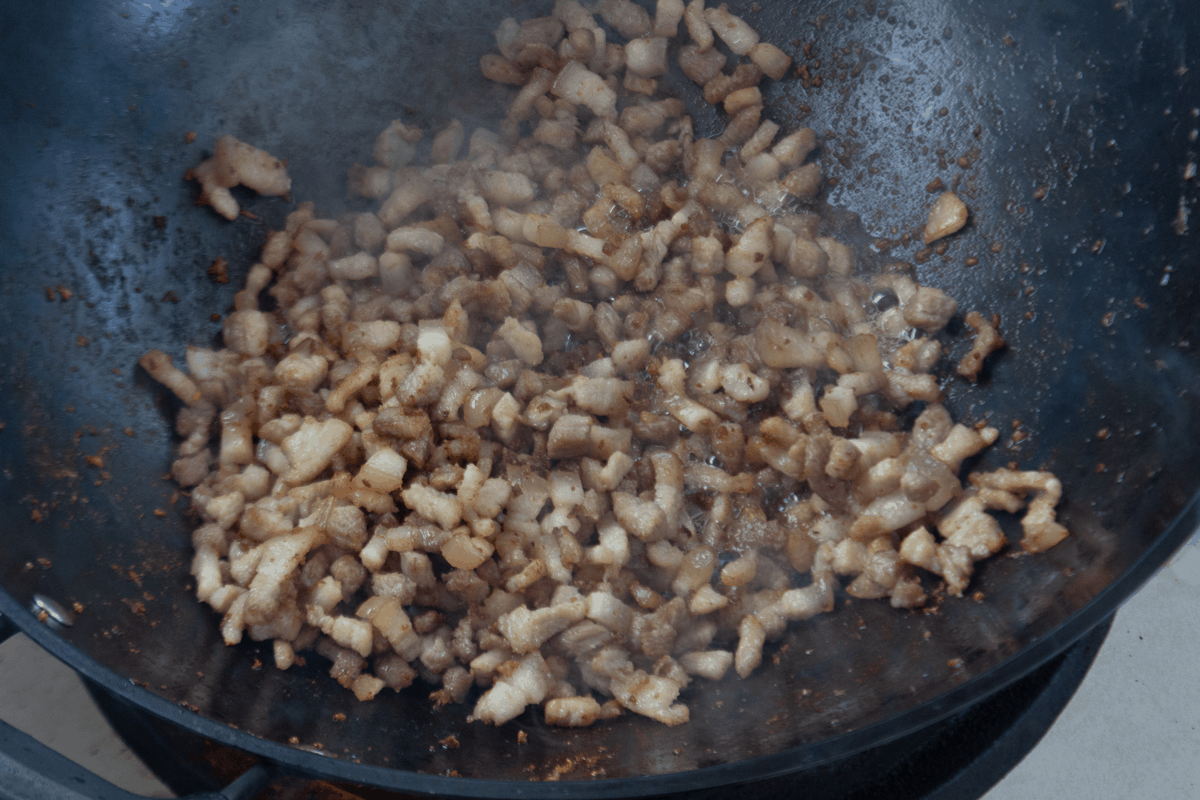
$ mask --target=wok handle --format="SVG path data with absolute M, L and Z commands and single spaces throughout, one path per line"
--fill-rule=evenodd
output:
M 18 800 L 148 800 L 142 795 L 134 794 L 111 784 L 8 724 L 0 720 L 0 780 L 8 796 Z M 264 765 L 256 765 L 221 791 L 192 795 L 182 800 L 250 800 L 271 782 L 272 774 Z
M 4 615 L 0 613 L 0 644 L 2 644 L 14 635 L 19 633 L 19 629 Z
M 0 785 L 12 800 L 149 800 L 144 797 L 117 787 L 0 719 Z M 273 770 L 261 764 L 253 767 L 220 791 L 191 795 L 181 800 L 250 800 L 271 782 L 275 775 Z M 0 645 L 20 630 L 6 617 L 0 615 Z

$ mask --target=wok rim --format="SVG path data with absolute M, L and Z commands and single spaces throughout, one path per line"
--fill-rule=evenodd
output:
M 89 681 L 144 712 L 225 745 L 259 757 L 283 770 L 426 795 L 446 794 L 469 797 L 632 797 L 711 788 L 778 776 L 818 767 L 897 739 L 946 718 L 1014 682 L 1064 651 L 1113 613 L 1152 577 L 1200 526 L 1200 492 L 1198 488 L 1158 533 L 1132 560 L 1130 564 L 1084 606 L 1070 613 L 1057 625 L 989 669 L 935 697 L 860 728 L 769 754 L 694 770 L 636 777 L 572 780 L 550 783 L 446 776 L 352 762 L 318 754 L 243 731 L 184 708 L 172 700 L 132 683 L 132 679 L 98 662 L 43 623 L 0 586 L 0 612 L 41 647 Z M 1130 528 L 1151 531 L 1156 527 L 1141 520 L 1127 520 Z M 1200 460 L 1191 465 L 1200 470 Z
M 772 778 L 820 766 L 890 742 L 933 724 L 980 701 L 1057 656 L 1106 619 L 1155 575 L 1200 527 L 1200 493 L 1199 489 L 1159 536 L 1121 575 L 1056 627 L 992 668 L 931 700 L 864 727 L 776 753 L 688 771 L 636 777 L 548 782 L 452 777 L 351 762 L 265 739 L 197 714 L 138 685 L 91 658 L 59 636 L 0 587 L 0 613 L 37 644 L 82 677 L 150 714 L 217 742 L 261 758 L 284 771 L 429 796 L 442 795 L 477 798 L 571 798 L 634 797 L 700 790 Z

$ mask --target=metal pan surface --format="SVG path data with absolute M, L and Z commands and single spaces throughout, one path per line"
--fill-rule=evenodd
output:
M 623 796 L 688 790 L 792 771 L 888 741 L 976 701 L 1056 654 L 1114 611 L 1200 523 L 1195 500 L 1200 481 L 1200 244 L 1188 216 L 1196 200 L 1194 79 L 1200 18 L 1188 5 L 920 0 L 904 3 L 733 3 L 729 6 L 823 80 L 786 79 L 766 89 L 770 115 L 782 125 L 816 128 L 837 228 L 880 260 L 917 260 L 919 246 L 899 241 L 922 224 L 931 180 L 955 181 L 973 209 L 972 223 L 947 252 L 916 264 L 917 275 L 973 308 L 999 313 L 1008 347 L 977 386 L 950 380 L 947 404 L 956 418 L 987 419 L 1006 433 L 979 466 L 1020 465 L 1054 470 L 1067 488 L 1061 516 L 1074 535 L 1043 557 L 996 559 L 983 566 L 972 585 L 985 599 L 945 601 L 936 615 L 898 613 L 883 603 L 856 602 L 792 628 L 751 679 L 689 689 L 694 723 L 671 729 L 631 716 L 581 732 L 548 728 L 532 713 L 499 730 L 465 723 L 462 707 L 433 708 L 422 692 L 388 693 L 365 705 L 327 678 L 318 658 L 285 673 L 272 669 L 269 646 L 223 647 L 213 613 L 191 596 L 189 521 L 169 479 L 174 405 L 135 364 L 153 346 L 179 357 L 187 344 L 215 344 L 221 327 L 209 315 L 227 310 L 268 229 L 281 225 L 287 203 L 244 197 L 256 218 L 227 223 L 193 204 L 196 190 L 181 179 L 220 134 L 231 133 L 288 160 L 296 200 L 311 199 L 331 217 L 349 207 L 342 178 L 351 161 L 368 161 L 374 135 L 396 117 L 432 128 L 457 115 L 470 127 L 494 119 L 506 92 L 475 77 L 500 18 L 546 14 L 550 3 L 360 2 L 337 0 L 228 4 L 156 0 L 149 3 L 27 4 L 4 8 L 0 65 L 8 81 L 0 127 L 0 281 L 0 513 L 0 612 L 92 681 L 210 738 L 309 772 L 369 785 L 466 796 Z M 28 610 L 37 594 L 82 608 L 71 627 L 50 630 Z M 206 270 L 218 255 L 229 260 L 229 284 L 212 282 Z M 717 118 L 696 113 L 701 133 L 716 130 Z M 678 90 L 695 108 L 696 94 L 680 81 Z

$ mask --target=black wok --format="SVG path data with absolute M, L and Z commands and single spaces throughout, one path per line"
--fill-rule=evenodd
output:
M 7 77 L 0 140 L 0 237 L 4 292 L 0 310 L 0 480 L 0 610 L 15 625 L 99 686 L 210 738 L 311 773 L 418 792 L 484 796 L 616 796 L 687 790 L 791 771 L 898 737 L 982 698 L 1059 652 L 1107 616 L 1159 566 L 1198 524 L 1200 389 L 1198 238 L 1188 217 L 1198 191 L 1185 172 L 1197 149 L 1200 17 L 1190 3 L 986 2 L 922 0 L 906 3 L 731 3 L 731 7 L 823 79 L 819 87 L 788 78 L 765 91 L 774 120 L 817 128 L 839 233 L 881 250 L 876 260 L 916 259 L 918 246 L 899 239 L 920 226 L 930 180 L 957 181 L 974 217 L 946 254 L 917 264 L 919 276 L 957 296 L 961 308 L 998 312 L 1008 346 L 977 385 L 948 381 L 952 413 L 1030 435 L 1010 446 L 1007 434 L 979 464 L 1052 468 L 1067 487 L 1061 515 L 1074 535 L 1043 557 L 997 559 L 982 566 L 972 585 L 986 599 L 947 601 L 936 615 L 898 613 L 883 603 L 858 602 L 794 628 L 771 651 L 782 658 L 749 679 L 690 689 L 693 724 L 671 729 L 630 717 L 583 731 L 548 730 L 532 712 L 502 730 L 466 724 L 462 707 L 433 711 L 423 692 L 388 693 L 364 705 L 327 678 L 320 658 L 285 673 L 271 669 L 267 646 L 223 647 L 214 615 L 189 592 L 189 524 L 169 480 L 174 404 L 134 363 L 151 346 L 180 356 L 187 343 L 215 343 L 220 328 L 208 315 L 226 311 L 264 236 L 289 210 L 283 201 L 242 198 L 257 217 L 230 224 L 192 205 L 196 191 L 181 178 L 220 133 L 231 133 L 289 160 L 296 200 L 313 199 L 327 216 L 345 209 L 344 167 L 369 157 L 374 133 L 399 116 L 431 128 L 457 115 L 470 125 L 488 120 L 506 94 L 476 79 L 476 61 L 502 16 L 544 14 L 550 3 L 361 3 L 339 0 L 229 5 L 154 0 L 150 3 L 10 4 L 0 13 L 0 73 Z M 30 611 L 36 595 L 83 608 L 70 627 L 48 627 Z M 217 255 L 229 259 L 229 285 L 215 284 L 205 272 Z M 529 782 L 566 766 L 562 783 Z M 46 288 L 62 285 L 73 296 L 48 300 Z M 719 121 L 700 113 L 699 128 L 711 133 Z M 453 733 L 461 748 L 438 745 Z

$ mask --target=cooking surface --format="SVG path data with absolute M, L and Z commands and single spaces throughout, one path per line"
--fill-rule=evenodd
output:
M 258 650 L 220 648 L 214 619 L 175 578 L 186 568 L 187 532 L 170 484 L 144 480 L 140 468 L 169 464 L 169 414 L 133 363 L 151 345 L 174 350 L 213 335 L 208 311 L 229 303 L 204 272 L 215 254 L 231 255 L 231 281 L 238 284 L 264 225 L 277 223 L 283 204 L 264 201 L 261 223 L 228 226 L 191 207 L 194 191 L 177 179 L 218 132 L 229 131 L 296 160 L 297 197 L 329 196 L 318 175 L 303 170 L 340 142 L 326 131 L 291 124 L 314 115 L 330 125 L 352 119 L 365 133 L 341 131 L 346 140 L 368 141 L 382 123 L 345 111 L 346 95 L 310 113 L 329 64 L 297 60 L 253 70 L 254 48 L 277 34 L 291 53 L 321 41 L 345 57 L 341 68 L 361 78 L 374 62 L 351 52 L 374 27 L 328 3 L 299 2 L 306 14 L 329 9 L 346 27 L 319 26 L 247 4 L 236 14 L 213 5 L 176 3 L 168 14 L 64 11 L 49 24 L 31 10 L 59 8 L 38 3 L 11 27 L 13 153 L 0 171 L 28 191 L 24 202 L 0 222 L 0 240 L 9 243 L 0 276 L 11 303 L 1 317 L 0 418 L 8 422 L 0 452 L 11 479 L 0 487 L 7 508 L 4 588 L 25 604 L 34 591 L 87 606 L 79 623 L 61 638 L 108 668 L 125 690 L 131 677 L 149 684 L 160 711 L 185 701 L 228 737 L 227 721 L 274 740 L 332 741 L 336 710 L 373 718 L 372 743 L 390 727 L 396 741 L 411 741 L 392 707 L 361 708 L 343 690 L 302 687 L 309 704 L 281 703 L 300 678 L 252 668 Z M 1176 103 L 1178 54 L 1192 23 L 1149 11 L 1072 10 L 1072 3 L 1013 3 L 997 21 L 984 6 L 963 1 L 953 39 L 930 51 L 944 27 L 923 1 L 903 5 L 890 17 L 855 24 L 891 41 L 878 69 L 944 100 L 957 127 L 933 132 L 969 139 L 977 118 L 996 157 L 980 161 L 1012 195 L 1015 232 L 992 251 L 980 225 L 962 245 L 984 253 L 986 268 L 972 272 L 934 260 L 919 270 L 1011 322 L 1010 355 L 997 358 L 994 390 L 976 411 L 1041 431 L 1018 451 L 1029 465 L 1065 466 L 1073 538 L 1042 559 L 1001 560 L 979 576 L 990 605 L 947 604 L 924 661 L 938 670 L 962 653 L 971 672 L 982 675 L 1024 641 L 1049 656 L 1055 624 L 1109 587 L 1196 491 L 1197 392 L 1194 235 L 1175 235 L 1172 221 L 1193 203 L 1196 181 L 1184 182 L 1183 151 L 1195 123 L 1191 105 Z M 697 741 L 656 730 L 643 752 L 666 759 Z M 805 638 L 844 642 L 848 613 L 805 626 Z M 951 50 L 991 78 L 968 97 Z M 770 751 L 772 742 L 735 724 L 722 752 L 735 753 L 740 741 Z M 886 716 L 886 684 L 868 681 L 861 708 Z M 1079 30 L 1113 32 L 1100 57 L 1069 34 Z M 872 630 L 893 631 L 889 608 L 861 605 Z M 46 302 L 45 285 L 61 281 L 75 293 L 74 302 Z M 946 674 L 911 682 L 899 674 L 893 685 L 942 691 Z M 980 20 L 1015 34 L 1016 47 L 981 33 Z M 902 186 L 922 186 L 935 171 L 933 157 Z M 849 664 L 843 650 L 813 648 L 834 667 Z M 950 399 L 967 413 L 977 401 L 963 388 Z M 369 109 L 387 120 L 407 98 Z M 855 674 L 864 674 L 878 655 L 863 649 Z M 1018 253 L 1035 254 L 1032 274 L 1019 269 Z M 980 608 L 988 615 L 983 624 L 957 625 Z M 190 151 L 181 144 L 186 129 L 202 136 Z M 941 52 L 945 75 L 921 60 Z M 1035 205 L 1034 187 L 1048 184 L 1051 193 Z M 283 83 L 272 97 L 258 91 L 270 81 Z M 1001 225 L 1008 212 L 994 207 L 990 225 Z M 1163 43 L 1134 58 L 1151 35 Z M 83 457 L 102 453 L 105 473 Z M 877 117 L 877 130 L 904 130 Z M 923 662 L 894 658 L 901 671 Z M 391 54 L 403 38 L 382 39 Z M 1023 639 L 1004 638 L 1013 623 Z M 831 168 L 843 151 L 830 145 Z M 916 640 L 919 629 L 895 631 Z M 824 711 L 844 721 L 842 708 Z
M 1200 762 L 1194 756 L 1200 749 L 1200 693 L 1195 688 L 1194 665 L 1200 657 L 1200 620 L 1194 612 L 1200 605 L 1200 538 L 1198 534 L 1171 562 L 1118 612 L 1115 622 L 1084 683 L 1050 731 L 1027 758 L 985 796 L 984 800 L 1024 800 L 1031 797 L 1088 798 L 1095 800 L 1124 800 L 1132 796 L 1194 797 L 1200 785 Z M 109 728 L 76 675 L 21 635 L 0 646 L 0 717 L 121 787 L 153 798 L 174 796 L 137 759 Z

